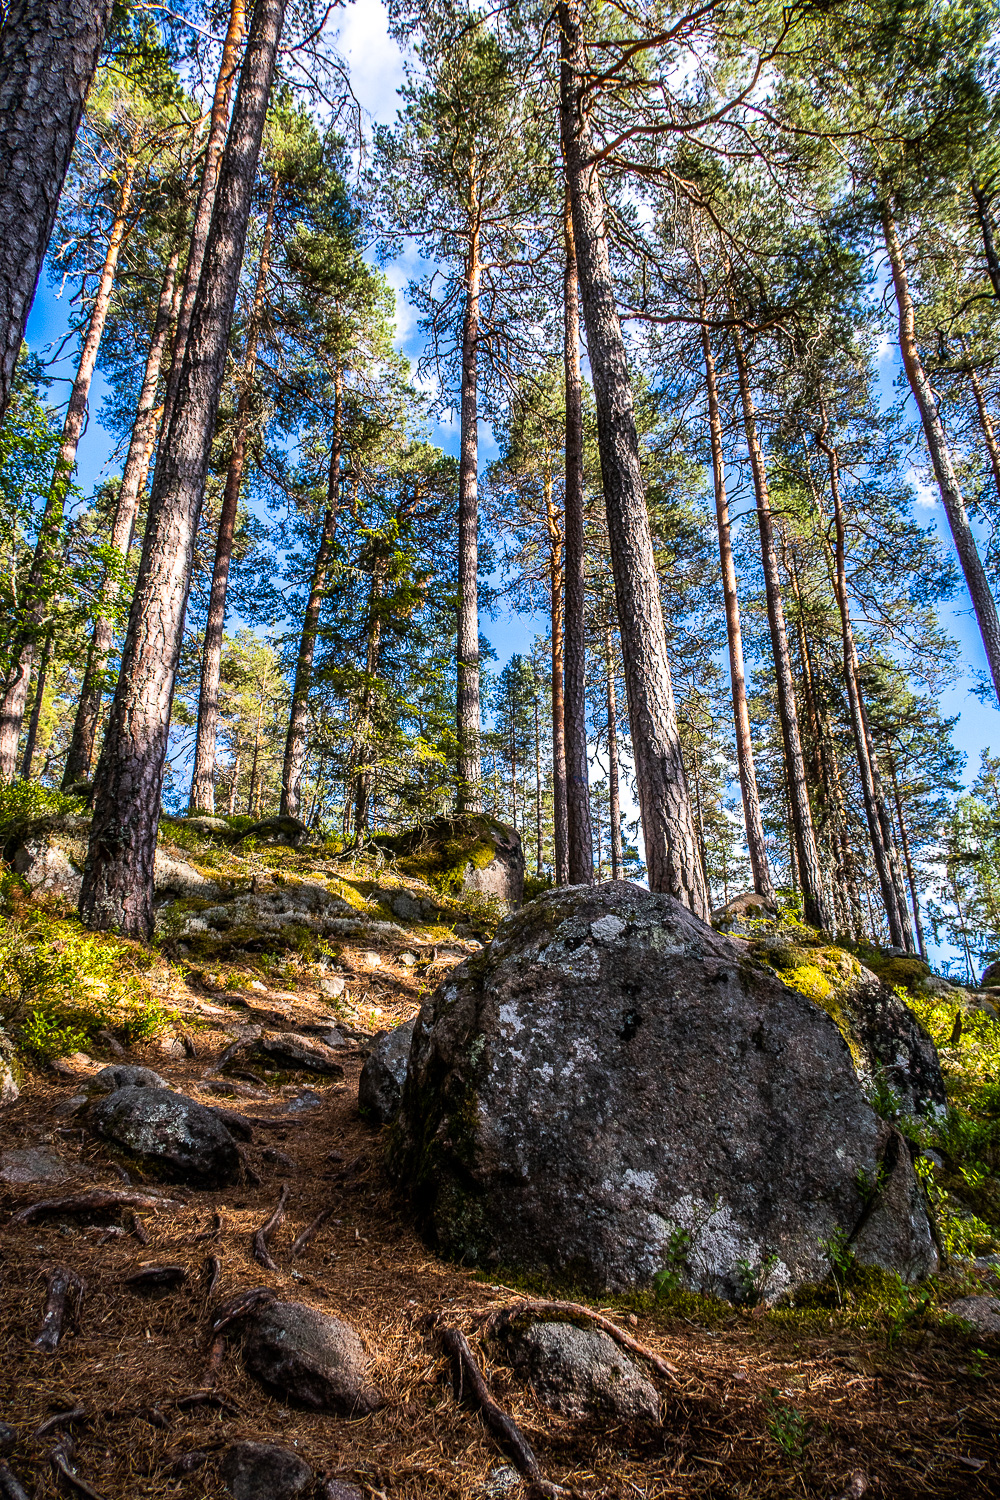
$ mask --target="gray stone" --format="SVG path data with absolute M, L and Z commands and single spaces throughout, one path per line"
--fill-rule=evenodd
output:
M 415 1017 L 374 1040 L 360 1076 L 358 1102 L 362 1117 L 376 1124 L 389 1124 L 398 1113 L 403 1085 L 405 1081 L 415 1022 Z
M 947 1108 L 947 1096 L 937 1051 L 929 1035 L 914 1014 L 899 996 L 860 964 L 857 972 L 836 995 L 838 1013 L 853 1051 L 856 1072 L 868 1091 L 872 1091 L 879 1079 L 895 1093 L 902 1114 L 938 1117 L 943 1116 Z
M 754 932 L 756 923 L 773 919 L 776 907 L 767 903 L 764 898 L 753 891 L 734 898 L 725 905 L 711 913 L 711 923 L 716 930 L 732 935 Z
M 659 1414 L 659 1397 L 656 1388 L 608 1335 L 598 1329 L 584 1329 L 565 1321 L 532 1322 L 522 1328 L 516 1324 L 509 1330 L 506 1341 L 512 1366 L 526 1375 L 540 1402 L 572 1418 L 603 1416 L 626 1422 L 657 1422 Z
M 266 1033 L 258 1039 L 253 1049 L 255 1055 L 273 1066 L 290 1070 L 306 1070 L 335 1077 L 342 1077 L 344 1070 L 335 1055 L 334 1049 L 319 1040 L 293 1032 Z
M 839 1230 L 850 1235 L 874 1220 L 857 1251 L 913 1280 L 935 1269 L 938 1257 L 906 1149 L 868 1104 L 844 1039 L 827 1012 L 752 961 L 741 944 L 714 932 L 674 899 L 623 882 L 548 892 L 501 924 L 491 947 L 453 970 L 425 1002 L 416 1023 L 400 1111 L 388 1146 L 389 1173 L 408 1189 L 420 1228 L 440 1250 L 463 1261 L 576 1280 L 615 1291 L 649 1283 L 664 1269 L 692 1289 L 740 1300 L 747 1269 L 770 1264 L 763 1300 L 824 1277 L 829 1266 L 819 1244 Z M 882 1206 L 867 1203 L 863 1184 L 874 1182 L 894 1140 Z
M 117 1063 L 101 1068 L 89 1085 L 94 1092 L 109 1093 L 121 1087 L 148 1087 L 169 1089 L 170 1085 L 166 1079 L 153 1070 L 143 1066 Z
M 183 821 L 183 826 L 208 836 L 223 835 L 233 835 L 234 831 L 225 819 L 207 815 L 188 816 Z
M 970 1323 L 977 1332 L 989 1334 L 1000 1334 L 1000 1298 L 987 1295 L 973 1295 L 958 1299 L 947 1306 L 947 1312 Z
M 63 1181 L 71 1175 L 64 1160 L 57 1153 L 41 1148 L 8 1149 L 0 1153 L 0 1181 L 10 1184 Z
M 188 862 L 162 848 L 157 848 L 154 861 L 154 889 L 157 895 L 196 896 L 208 899 L 218 895 L 221 888 L 216 882 L 202 875 Z
M 318 988 L 322 994 L 338 999 L 344 993 L 346 986 L 346 979 L 340 975 L 325 975 L 318 980 Z
M 244 1324 L 243 1359 L 249 1371 L 267 1385 L 313 1409 L 360 1416 L 372 1412 L 383 1403 L 370 1381 L 368 1360 L 356 1332 L 349 1324 L 303 1303 L 275 1301 L 256 1309 Z
M 398 955 L 398 961 L 400 965 L 407 968 L 413 967 L 417 964 L 417 959 L 416 955 L 409 951 L 404 951 Z
M 16 1052 L 13 1044 L 0 1026 L 0 1107 L 14 1103 L 19 1096 L 19 1088 L 15 1074 L 16 1062 Z
M 508 1464 L 496 1466 L 490 1470 L 480 1490 L 483 1500 L 501 1500 L 501 1497 L 510 1496 L 521 1489 L 522 1477 L 516 1468 Z
M 90 1119 L 97 1134 L 142 1162 L 146 1168 L 168 1179 L 208 1188 L 228 1186 L 237 1180 L 241 1163 L 240 1152 L 228 1130 L 215 1112 L 182 1095 L 157 1087 L 127 1087 L 117 1089 L 91 1106 Z
M 278 1445 L 243 1441 L 229 1445 L 222 1458 L 220 1471 L 224 1481 L 236 1500 L 291 1500 L 303 1494 L 312 1483 L 313 1471 L 294 1451 Z
M 358 1488 L 339 1479 L 332 1477 L 324 1481 L 320 1490 L 320 1500 L 364 1500 L 362 1493 Z

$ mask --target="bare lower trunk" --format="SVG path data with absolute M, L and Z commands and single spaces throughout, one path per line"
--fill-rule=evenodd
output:
M 996 298 L 1000 301 L 1000 259 L 997 255 L 990 212 L 990 202 L 989 197 L 974 175 L 970 183 L 970 189 L 976 205 L 976 212 L 981 231 L 989 278 Z
M 987 452 L 989 458 L 996 496 L 1000 502 L 1000 449 L 992 419 L 990 415 L 976 370 L 970 364 L 968 372 Z
M 148 938 L 152 930 L 153 869 L 163 775 L 175 681 L 191 575 L 192 556 L 222 382 L 256 172 L 286 0 L 256 0 L 231 128 L 221 165 L 212 221 L 170 428 L 160 450 L 149 506 L 149 517 L 118 682 L 95 781 L 94 814 L 80 902 L 81 916 L 88 925 Z
M 917 885 L 896 771 L 894 761 L 889 756 L 889 768 L 892 781 L 895 805 L 912 906 L 912 911 L 918 948 L 921 957 L 927 962 L 927 952 L 920 911 Z
M 65 502 L 88 409 L 89 393 L 106 320 L 125 231 L 134 180 L 135 163 L 131 160 L 124 170 L 113 223 L 64 423 L 56 466 L 39 527 L 35 550 L 23 597 L 24 616 L 18 623 L 18 643 L 12 658 L 14 670 L 0 704 L 0 782 L 11 780 L 15 772 L 17 745 L 22 728 L 28 672 L 16 672 L 22 652 L 32 652 L 46 612 L 46 594 L 51 587 L 60 554 L 59 541 Z
M 189 803 L 190 811 L 214 814 L 214 789 L 219 690 L 228 583 L 241 488 L 244 474 L 256 367 L 257 344 L 260 330 L 278 190 L 278 176 L 274 173 L 268 203 L 242 373 L 242 385 L 237 405 L 233 450 L 229 464 L 220 515 L 204 641 L 193 776 Z
M 228 815 L 231 819 L 235 813 L 236 802 L 241 764 L 241 754 L 242 748 L 238 738 L 234 751 L 231 772 L 231 780 L 228 805 Z
M 3 226 L 3 253 L 0 257 L 0 426 L 7 414 L 15 368 L 43 260 L 50 238 L 86 95 L 94 73 L 113 6 L 112 0 L 9 0 L 0 31 L 0 222 Z
M 342 376 L 339 371 L 335 379 L 334 419 L 328 482 L 327 504 L 314 563 L 297 658 L 283 766 L 280 811 L 283 816 L 298 816 L 301 803 L 301 786 L 305 762 L 308 722 L 308 700 L 311 687 L 316 642 L 327 574 L 332 556 L 339 507 L 342 428 Z
M 957 554 L 975 611 L 995 691 L 1000 700 L 1000 624 L 996 606 L 968 517 L 935 397 L 920 358 L 916 335 L 915 311 L 909 288 L 905 260 L 895 224 L 889 208 L 884 206 L 882 220 L 885 243 L 891 266 L 899 316 L 899 344 L 903 365 L 922 423 L 935 475 L 952 534 Z
M 585 551 L 583 437 L 580 343 L 579 283 L 569 185 L 567 180 L 564 220 L 565 271 L 564 276 L 564 363 L 566 414 L 565 455 L 565 652 L 563 704 L 567 837 L 564 880 L 572 884 L 588 884 L 593 882 L 593 839 L 590 814 L 586 711 Z
M 554 878 L 557 885 L 566 883 L 568 876 L 568 841 L 567 776 L 565 738 L 565 680 L 562 539 L 552 492 L 553 488 L 551 473 L 547 473 L 545 483 L 546 522 L 550 549 L 549 567 L 551 640 L 551 681 L 553 761 Z
M 536 816 L 536 875 L 540 878 L 542 874 L 543 864 L 542 801 L 541 770 L 541 750 L 539 705 L 536 685 L 533 699 L 534 713 L 535 744 Z
M 746 690 L 746 679 L 736 574 L 732 550 L 722 442 L 722 433 L 715 365 L 706 318 L 705 295 L 699 269 L 700 314 L 702 318 L 702 345 L 706 377 L 717 524 L 730 666 L 737 755 L 748 849 L 755 892 L 771 904 L 777 899 L 768 863 L 756 776 Z
M 191 240 L 165 393 L 162 438 L 166 437 L 173 416 L 202 271 L 204 264 L 227 133 L 232 86 L 238 69 L 246 18 L 246 0 L 230 0 L 230 13 L 213 97 L 202 177 L 192 227 Z
M 369 596 L 369 613 L 365 667 L 366 681 L 358 727 L 354 739 L 354 758 L 359 766 L 355 776 L 355 800 L 354 833 L 356 842 L 362 843 L 369 831 L 373 778 L 372 755 L 372 715 L 374 704 L 374 680 L 379 672 L 381 640 L 381 575 L 377 566 L 373 573 Z
M 884 802 L 878 782 L 876 765 L 872 754 L 860 687 L 857 655 L 850 615 L 846 568 L 846 532 L 839 480 L 839 466 L 836 448 L 828 442 L 826 416 L 823 410 L 823 430 L 817 437 L 818 445 L 828 458 L 836 535 L 834 584 L 841 620 L 845 681 L 867 820 L 875 865 L 883 898 L 891 944 L 912 953 L 914 946 L 903 890 L 892 861 L 891 825 L 887 843 L 884 807 L 880 817 L 880 804 Z
M 177 309 L 176 275 L 179 262 L 179 246 L 168 263 L 161 290 L 129 447 L 113 519 L 110 545 L 123 558 L 128 557 L 140 500 L 144 488 L 155 437 L 157 388 L 164 349 Z M 63 789 L 90 778 L 103 694 L 103 674 L 114 635 L 112 613 L 118 598 L 118 584 L 109 575 L 102 588 L 62 782 Z
M 817 928 L 828 928 L 830 924 L 809 801 L 778 568 L 766 472 L 757 433 L 756 420 L 742 338 L 738 329 L 734 329 L 734 344 L 746 436 L 756 498 L 769 626 L 775 665 L 778 706 L 785 757 L 795 856 L 806 921 Z
M 460 464 L 459 469 L 457 670 L 458 807 L 461 812 L 480 812 L 481 808 L 479 627 L 478 618 L 478 425 L 477 392 L 479 327 L 480 265 L 479 232 L 476 223 L 468 244 L 466 300 L 462 339 Z M 476 212 L 475 186 L 473 181 L 470 206 L 473 216 Z
M 43 707 L 47 673 L 52 647 L 52 631 L 46 638 L 39 664 L 35 682 L 34 699 L 24 748 L 21 775 L 25 781 L 29 780 L 36 746 L 41 713 Z
M 621 878 L 622 864 L 622 839 L 621 830 L 619 757 L 617 733 L 617 709 L 613 647 L 610 619 L 605 624 L 606 696 L 609 767 L 609 804 L 612 878 L 615 882 Z
M 561 98 L 562 137 L 571 196 L 574 234 L 597 412 L 599 446 L 648 875 L 651 889 L 671 894 L 707 921 L 709 909 L 683 766 L 667 654 L 658 578 L 642 478 L 631 385 L 608 254 L 604 206 L 588 120 L 582 112 L 586 63 L 581 33 L 579 0 L 561 0 L 558 15 L 562 35 Z

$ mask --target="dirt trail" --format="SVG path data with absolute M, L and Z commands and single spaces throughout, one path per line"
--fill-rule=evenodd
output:
M 219 1193 L 145 1183 L 179 1208 L 11 1224 L 13 1212 L 34 1201 L 99 1188 L 124 1189 L 124 1170 L 66 1108 L 81 1080 L 49 1072 L 33 1075 L 3 1119 L 2 1149 L 40 1147 L 64 1159 L 65 1181 L 0 1185 L 0 1416 L 18 1435 L 8 1462 L 29 1493 L 39 1497 L 73 1492 L 50 1466 L 59 1428 L 33 1436 L 54 1414 L 82 1409 L 71 1423 L 77 1475 L 101 1498 L 226 1495 L 214 1459 L 235 1438 L 293 1445 L 317 1472 L 356 1486 L 364 1497 L 487 1497 L 525 1493 L 474 1409 L 455 1403 L 438 1325 L 461 1326 L 484 1362 L 495 1397 L 513 1414 L 551 1480 L 595 1496 L 771 1497 L 861 1495 L 859 1473 L 873 1497 L 1000 1494 L 995 1445 L 1000 1405 L 985 1342 L 927 1324 L 909 1329 L 893 1348 L 845 1328 L 832 1316 L 669 1311 L 645 1299 L 604 1309 L 629 1332 L 678 1368 L 677 1378 L 654 1377 L 662 1396 L 662 1425 L 644 1432 L 573 1422 L 549 1412 L 480 1346 L 476 1312 L 509 1304 L 518 1294 L 438 1259 L 417 1238 L 381 1173 L 381 1135 L 357 1116 L 357 1083 L 366 1049 L 363 1025 L 389 1027 L 413 1013 L 421 987 L 444 972 L 443 965 L 420 976 L 398 962 L 404 942 L 386 937 L 374 970 L 360 948 L 345 947 L 341 962 L 353 981 L 354 1012 L 341 1081 L 278 1074 L 263 1083 L 236 1077 L 232 1096 L 207 1088 L 205 1073 L 232 1040 L 234 1024 L 251 1020 L 288 1030 L 336 1020 L 308 972 L 295 988 L 237 990 L 195 968 L 171 989 L 194 1055 L 167 1056 L 156 1046 L 129 1054 L 196 1099 L 276 1122 L 254 1130 L 245 1184 Z M 367 1347 L 385 1406 L 356 1421 L 292 1408 L 264 1391 L 242 1368 L 237 1337 L 229 1341 L 211 1396 L 186 1401 L 203 1389 L 208 1349 L 208 1289 L 215 1256 L 220 1262 L 212 1302 L 243 1288 L 267 1286 L 286 1299 L 307 1301 L 352 1323 Z M 74 1270 L 87 1283 L 78 1321 L 50 1356 L 34 1347 L 45 1297 L 44 1272 L 58 1263 Z M 253 1259 L 252 1238 L 288 1183 L 287 1213 L 269 1246 L 278 1270 L 265 1270 Z M 149 1262 L 183 1266 L 188 1278 L 174 1289 L 142 1293 L 124 1281 Z M 294 1237 L 328 1207 L 331 1214 L 297 1261 L 288 1256 Z M 184 1454 L 207 1453 L 205 1463 L 184 1474 Z

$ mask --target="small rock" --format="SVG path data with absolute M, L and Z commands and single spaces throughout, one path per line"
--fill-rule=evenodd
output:
M 182 1040 L 175 1036 L 168 1036 L 160 1039 L 158 1049 L 162 1056 L 173 1058 L 185 1058 L 187 1053 Z
M 372 950 L 366 950 L 363 955 L 363 960 L 367 967 L 371 969 L 376 969 L 382 967 L 382 960 L 380 955 L 376 952 Z
M 485 1500 L 501 1500 L 501 1497 L 512 1495 L 521 1486 L 521 1475 L 512 1465 L 500 1465 L 491 1469 L 481 1488 L 481 1493 Z
M 236 1500 L 290 1500 L 302 1494 L 312 1482 L 313 1472 L 293 1450 L 277 1445 L 243 1441 L 232 1444 L 223 1455 L 220 1470 L 223 1479 Z
M 60 1058 L 54 1059 L 49 1066 L 56 1072 L 64 1076 L 73 1077 L 93 1072 L 97 1066 L 89 1056 L 82 1052 L 77 1051 Z
M 398 961 L 401 966 L 409 968 L 415 966 L 418 961 L 416 955 L 409 951 L 405 951 L 398 956 Z
M 345 1322 L 302 1303 L 276 1301 L 259 1308 L 247 1322 L 242 1355 L 248 1370 L 265 1384 L 311 1408 L 359 1416 L 368 1414 L 382 1405 L 382 1397 L 370 1384 L 368 1360 L 355 1330 Z
M 362 1492 L 354 1486 L 335 1478 L 329 1478 L 323 1484 L 320 1491 L 320 1500 L 363 1500 Z
M 934 1165 L 937 1169 L 943 1169 L 945 1164 L 943 1159 L 937 1151 L 925 1146 L 921 1148 L 920 1154 Z
M 257 979 L 250 981 L 249 988 L 256 992 L 267 992 L 267 986 Z
M 63 1181 L 71 1175 L 63 1159 L 55 1153 L 42 1148 L 12 1149 L 0 1152 L 0 1180 L 10 1184 Z
M 321 993 L 333 998 L 340 997 L 345 992 L 346 980 L 342 975 L 325 975 L 318 981 L 318 988 Z
M 305 1089 L 290 1101 L 287 1107 L 287 1112 L 296 1113 L 317 1108 L 322 1105 L 323 1101 L 320 1095 L 309 1089 Z
M 537 1397 L 545 1404 L 569 1417 L 610 1416 L 626 1422 L 659 1420 L 659 1399 L 657 1391 L 632 1360 L 602 1330 L 581 1328 L 565 1322 L 537 1322 L 509 1330 L 508 1341 L 513 1367 L 526 1372 Z
M 125 1047 L 121 1043 L 112 1033 L 103 1027 L 96 1035 L 101 1044 L 117 1058 L 122 1058 L 127 1055 Z
M 415 1018 L 375 1039 L 360 1076 L 358 1102 L 362 1117 L 376 1124 L 388 1124 L 395 1118 L 399 1110 L 403 1085 L 406 1078 Z
M 974 1295 L 961 1298 L 948 1305 L 947 1312 L 970 1323 L 978 1332 L 990 1334 L 1000 1333 L 1000 1298 L 984 1295 Z
M 336 1077 L 343 1077 L 343 1068 L 334 1055 L 333 1050 L 322 1042 L 294 1032 L 266 1033 L 255 1044 L 254 1051 L 257 1056 L 275 1066 L 293 1070 L 303 1069 Z
M 347 1039 L 338 1028 L 334 1027 L 319 1033 L 319 1040 L 325 1045 L 332 1048 L 338 1048 L 347 1045 Z
M 85 1094 L 77 1094 L 59 1101 L 53 1108 L 53 1113 L 57 1116 L 62 1117 L 74 1114 L 89 1103 L 89 1097 Z
M 227 1187 L 237 1180 L 241 1164 L 240 1152 L 217 1113 L 180 1094 L 154 1087 L 125 1087 L 116 1090 L 93 1105 L 90 1118 L 98 1135 L 142 1160 L 150 1168 L 167 1177 L 201 1187 Z
M 0 1106 L 14 1103 L 19 1095 L 19 1089 L 14 1074 L 14 1065 L 15 1051 L 13 1045 L 0 1027 Z
M 109 1093 L 119 1088 L 128 1087 L 148 1087 L 169 1089 L 170 1085 L 164 1077 L 153 1070 L 139 1065 L 113 1064 L 99 1070 L 91 1082 L 91 1089 L 101 1093 Z

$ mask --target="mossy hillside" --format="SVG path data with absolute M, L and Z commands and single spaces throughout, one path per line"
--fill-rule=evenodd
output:
M 459 817 L 436 819 L 425 828 L 380 839 L 378 844 L 393 855 L 395 869 L 426 883 L 445 896 L 457 897 L 461 893 L 469 867 L 478 870 L 487 868 L 497 856 L 498 840 L 506 838 L 507 829 L 500 821 L 485 814 L 467 814 Z

